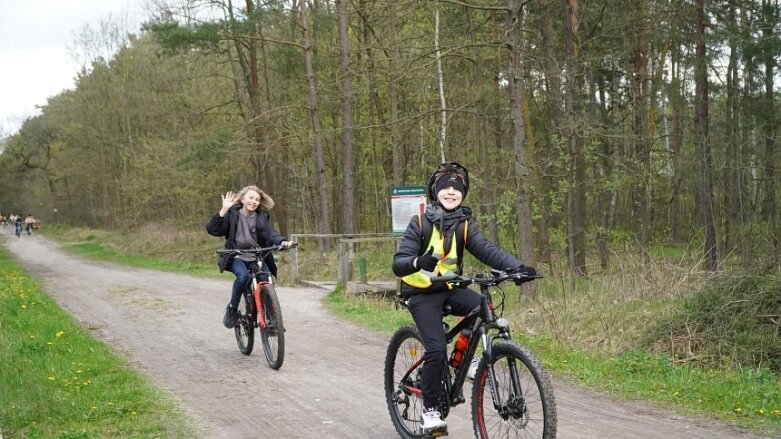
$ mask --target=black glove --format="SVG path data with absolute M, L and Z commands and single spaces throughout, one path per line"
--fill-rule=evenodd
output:
M 537 276 L 537 272 L 534 268 L 530 266 L 521 265 L 510 271 L 513 273 L 522 274 L 531 277 Z
M 438 262 L 439 261 L 437 257 L 432 256 L 433 250 L 434 250 L 432 245 L 427 252 L 417 258 L 416 267 L 420 269 L 430 272 L 434 270 Z

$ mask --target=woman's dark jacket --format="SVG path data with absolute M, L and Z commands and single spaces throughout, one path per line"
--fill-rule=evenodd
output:
M 441 224 L 446 224 L 447 235 L 452 235 L 453 231 L 457 229 L 457 223 L 468 220 L 467 238 L 465 244 L 465 250 L 487 266 L 500 270 L 515 269 L 523 264 L 520 260 L 507 253 L 490 241 L 483 235 L 473 219 L 471 209 L 467 207 L 460 207 L 449 213 L 443 213 L 441 208 L 429 204 L 424 214 L 441 233 Z M 421 247 L 421 238 L 422 230 L 415 215 L 411 220 L 402 236 L 397 250 L 394 256 L 392 268 L 395 275 L 400 278 L 419 271 L 412 265 L 415 258 L 422 254 Z M 405 296 L 428 292 L 438 291 L 448 288 L 443 284 L 435 284 L 427 289 L 418 289 L 401 281 L 401 294 Z
M 214 214 L 206 225 L 206 229 L 209 234 L 213 236 L 225 236 L 225 249 L 236 249 L 235 238 L 241 207 L 237 205 L 232 207 L 224 217 L 220 217 L 219 213 Z M 256 231 L 258 244 L 262 247 L 266 247 L 278 245 L 286 239 L 272 227 L 270 221 L 270 213 L 267 209 L 258 208 L 256 211 Z M 230 267 L 233 259 L 233 255 L 220 255 L 218 263 L 221 272 Z M 277 268 L 273 259 L 273 255 L 269 252 L 264 259 L 264 262 L 275 277 L 277 273 Z

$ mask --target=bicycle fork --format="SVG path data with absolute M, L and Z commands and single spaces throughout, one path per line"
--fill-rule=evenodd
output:
M 489 387 L 494 408 L 502 418 L 506 419 L 510 416 L 517 417 L 521 416 L 525 410 L 523 398 L 517 366 L 514 360 L 508 362 L 508 367 L 511 381 L 509 390 L 513 393 L 507 395 L 509 404 L 502 403 L 497 382 L 496 372 L 494 368 L 493 355 L 493 339 L 500 338 L 507 340 L 511 340 L 508 322 L 504 319 L 499 319 L 489 324 L 481 334 L 481 340 L 484 349 L 483 356 L 489 378 Z M 520 413 L 512 413 L 510 406 L 517 407 L 519 401 L 521 405 Z M 495 335 L 488 335 L 489 329 L 495 329 L 500 332 Z
M 254 300 L 258 316 L 258 323 L 260 328 L 264 329 L 267 327 L 267 323 L 265 319 L 265 313 L 263 308 L 263 304 L 261 296 L 261 289 L 262 283 L 259 283 L 254 275 L 252 278 L 252 293 Z

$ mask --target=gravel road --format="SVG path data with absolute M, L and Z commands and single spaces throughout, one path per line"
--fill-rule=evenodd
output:
M 320 303 L 328 291 L 304 287 L 277 287 L 287 328 L 285 364 L 278 372 L 268 367 L 258 344 L 254 353 L 246 357 L 239 352 L 232 332 L 221 325 L 222 314 L 233 277 L 227 273 L 224 279 L 210 280 L 85 260 L 63 251 L 62 246 L 40 235 L 15 237 L 11 228 L 0 231 L 0 241 L 41 285 L 74 319 L 126 358 L 157 385 L 171 394 L 200 428 L 201 438 L 257 437 L 270 438 L 396 438 L 384 401 L 382 375 L 386 338 L 341 320 L 327 311 Z M 688 418 L 640 403 L 614 401 L 609 397 L 556 381 L 559 439 L 615 438 L 712 439 L 772 437 L 742 431 L 712 420 Z M 469 404 L 463 404 L 451 411 L 448 421 L 451 438 L 472 438 Z

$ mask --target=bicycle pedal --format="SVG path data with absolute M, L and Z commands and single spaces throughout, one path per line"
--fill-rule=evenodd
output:
M 449 434 L 447 430 L 444 430 L 440 431 L 432 432 L 429 437 L 434 438 L 436 438 L 444 436 L 448 436 Z

